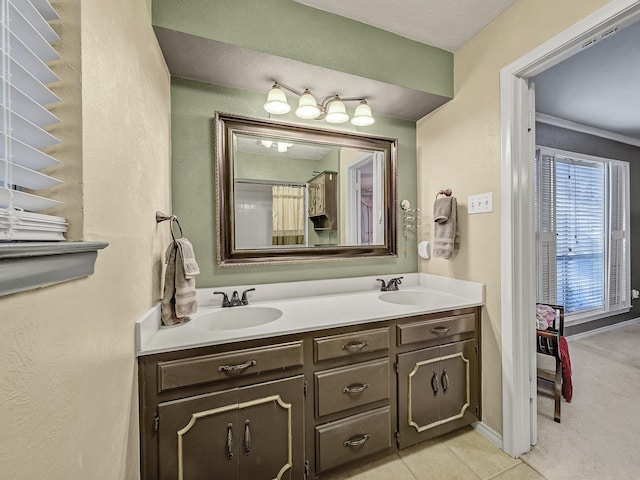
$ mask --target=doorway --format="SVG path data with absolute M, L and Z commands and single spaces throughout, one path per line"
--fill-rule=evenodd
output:
M 376 152 L 369 152 L 355 158 L 346 165 L 346 184 L 345 232 L 346 238 L 344 242 L 348 245 L 380 245 L 384 243 L 384 232 L 383 209 L 384 200 L 381 194 L 384 190 L 382 185 L 383 171 L 383 154 Z
M 533 164 L 535 143 L 534 130 L 535 102 L 528 80 L 577 53 L 586 43 L 596 41 L 613 28 L 623 28 L 640 19 L 640 3 L 630 0 L 617 0 L 610 3 L 500 71 L 501 164 L 501 226 L 502 264 L 501 283 L 503 419 L 503 450 L 515 458 L 528 451 L 536 439 L 536 361 L 534 341 L 534 324 L 529 319 L 528 312 L 533 312 L 535 304 L 535 240 L 533 210 L 534 183 Z

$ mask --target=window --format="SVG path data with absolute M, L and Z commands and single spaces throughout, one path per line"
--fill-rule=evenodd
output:
M 60 100 L 46 85 L 59 79 L 46 64 L 60 57 L 50 44 L 59 38 L 47 21 L 58 17 L 47 0 L 1 0 L 0 68 L 0 241 L 53 240 L 64 240 L 67 224 L 65 218 L 38 213 L 60 203 L 42 194 L 35 194 L 62 182 L 41 172 L 59 162 L 41 150 L 56 144 L 60 141 L 48 132 L 47 128 L 60 121 L 46 106 Z
M 538 277 L 537 302 L 564 305 L 568 321 L 606 316 L 628 310 L 630 306 L 629 212 L 629 163 L 540 147 L 536 153 L 536 222 Z

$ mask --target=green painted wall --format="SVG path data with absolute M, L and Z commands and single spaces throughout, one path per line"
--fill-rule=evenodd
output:
M 266 155 L 261 155 L 246 153 L 236 155 L 234 163 L 234 178 L 270 180 L 276 181 L 297 183 L 306 181 L 314 176 L 313 171 L 319 169 L 319 162 L 315 160 L 302 159 L 290 157 L 277 157 Z M 274 163 L 274 158 L 277 159 Z
M 453 94 L 453 53 L 417 42 L 350 19 L 299 4 L 291 0 L 153 0 L 153 24 L 165 28 L 295 60 L 451 98 Z
M 263 94 L 238 89 L 177 78 L 173 78 L 171 90 L 172 104 L 172 181 L 173 213 L 179 217 L 185 234 L 194 246 L 201 272 L 197 279 L 198 287 L 267 283 L 396 273 L 417 271 L 415 237 L 411 238 L 408 253 L 404 255 L 404 238 L 398 238 L 399 258 L 330 261 L 280 265 L 218 268 L 215 264 L 215 231 L 214 115 L 217 111 L 264 118 L 268 116 L 262 107 L 265 99 Z M 417 205 L 416 178 L 416 124 L 412 122 L 379 116 L 372 127 L 356 128 L 349 124 L 340 130 L 359 131 L 398 139 L 398 199 L 409 199 L 413 205 Z M 327 123 L 314 121 L 302 122 L 291 113 L 277 118 L 285 121 L 327 127 Z

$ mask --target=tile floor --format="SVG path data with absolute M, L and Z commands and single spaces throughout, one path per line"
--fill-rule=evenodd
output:
M 468 427 L 435 440 L 427 442 L 408 448 L 367 465 L 356 468 L 328 477 L 327 480 L 344 480 L 348 479 L 367 480 L 537 480 L 546 480 L 540 474 L 519 459 L 514 459 L 504 453 L 472 428 Z

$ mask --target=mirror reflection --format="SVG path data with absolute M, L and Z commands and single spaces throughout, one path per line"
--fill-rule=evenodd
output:
M 289 140 L 285 142 L 246 134 L 235 134 L 234 139 L 234 192 L 235 248 L 244 249 L 319 247 L 346 245 L 384 245 L 384 206 L 383 199 L 384 153 L 356 148 L 336 146 Z
M 220 266 L 225 264 L 304 260 L 334 257 L 395 255 L 395 172 L 396 140 L 347 132 L 340 132 L 222 114 L 216 114 L 218 210 L 218 258 Z

